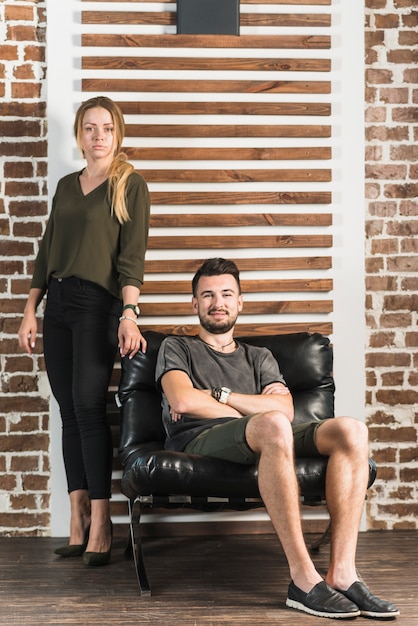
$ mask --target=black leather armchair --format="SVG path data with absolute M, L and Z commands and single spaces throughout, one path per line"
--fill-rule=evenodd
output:
M 257 468 L 201 456 L 164 450 L 165 434 L 161 418 L 160 394 L 153 380 L 158 350 L 165 335 L 148 330 L 145 334 L 148 342 L 147 352 L 137 354 L 133 360 L 123 359 L 118 398 L 121 410 L 120 457 L 123 468 L 121 491 L 128 497 L 131 522 L 131 538 L 140 591 L 144 594 L 150 593 L 142 552 L 140 528 L 141 513 L 153 507 L 164 508 L 189 507 L 206 511 L 227 509 L 244 510 L 262 506 L 257 484 Z M 332 374 L 333 354 L 329 339 L 318 333 L 296 333 L 283 335 L 240 337 L 248 343 L 269 347 L 276 359 L 294 398 L 295 423 L 334 417 L 334 382 Z M 325 477 L 328 458 L 296 458 L 296 469 L 303 504 L 315 505 L 325 502 Z M 371 460 L 369 464 L 370 475 L 369 486 L 374 482 L 376 470 Z

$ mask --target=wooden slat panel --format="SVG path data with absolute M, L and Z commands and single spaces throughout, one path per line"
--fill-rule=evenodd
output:
M 140 102 L 118 102 L 124 114 L 139 115 L 184 115 L 188 116 L 197 115 L 270 115 L 315 116 L 331 116 L 331 103 L 306 102 L 302 103 L 296 102 L 185 102 L 181 101 L 173 102 Z
M 332 334 L 332 278 L 324 273 L 332 267 L 332 257 L 312 255 L 312 248 L 324 252 L 333 245 L 328 229 L 332 222 L 331 211 L 316 213 L 319 204 L 331 204 L 331 194 L 322 188 L 331 181 L 331 170 L 314 164 L 279 168 L 273 161 L 323 161 L 331 159 L 331 146 L 306 146 L 316 137 L 323 139 L 331 136 L 331 125 L 304 123 L 314 116 L 330 117 L 332 105 L 321 94 L 331 94 L 331 83 L 326 74 L 331 71 L 331 60 L 314 51 L 330 50 L 331 36 L 314 32 L 331 25 L 331 12 L 319 12 L 318 5 L 330 6 L 332 0 L 241 0 L 242 4 L 266 5 L 260 11 L 241 12 L 240 22 L 253 33 L 239 36 L 150 34 L 155 24 L 173 30 L 177 18 L 174 4 L 151 0 L 160 4 L 154 11 L 141 0 L 89 0 L 103 3 L 93 12 L 90 5 L 82 15 L 82 24 L 96 25 L 96 31 L 115 24 L 114 34 L 82 33 L 82 45 L 93 48 L 83 58 L 82 91 L 100 93 L 113 92 L 125 115 L 161 117 L 162 124 L 141 124 L 140 118 L 127 126 L 127 137 L 144 144 L 143 138 L 158 138 L 158 146 L 126 147 L 129 160 L 163 162 L 139 170 L 150 185 L 152 202 L 151 227 L 156 233 L 171 229 L 173 236 L 150 235 L 148 249 L 158 258 L 145 261 L 145 281 L 143 289 L 141 328 L 176 334 L 197 334 L 190 306 L 191 279 L 185 280 L 184 273 L 192 275 L 206 256 L 215 256 L 218 249 L 230 259 L 234 250 L 255 250 L 256 258 L 235 259 L 241 272 L 250 271 L 251 279 L 241 278 L 244 294 L 256 294 L 264 300 L 245 301 L 242 321 L 236 328 L 236 335 L 276 334 L 303 331 Z M 254 207 L 253 213 L 216 213 L 216 206 L 223 205 L 277 205 L 266 212 Z M 316 80 L 277 80 L 290 72 L 321 73 Z M 287 137 L 289 147 L 266 147 L 259 138 Z M 268 116 L 300 117 L 300 124 L 271 124 Z M 178 214 L 178 205 L 200 205 L 202 213 Z M 226 147 L 231 143 L 213 138 L 246 138 L 247 147 Z M 193 123 L 193 116 L 219 116 L 214 125 Z M 306 204 L 302 213 L 280 213 L 280 206 Z M 265 192 L 244 191 L 247 183 L 270 183 Z M 183 102 L 180 94 L 189 94 L 203 94 L 207 102 Z M 234 161 L 234 163 L 213 163 L 213 169 L 196 169 L 194 161 Z M 188 250 L 199 251 L 201 259 L 175 259 Z M 114 515 L 126 515 L 126 502 L 111 505 Z M 195 192 L 185 191 L 188 183 L 205 183 L 204 191 Z M 239 161 L 263 161 L 263 167 L 239 167 Z M 277 192 L 274 183 L 293 183 L 291 191 Z M 317 191 L 303 192 L 297 184 L 311 181 Z M 268 13 L 267 5 L 289 5 L 280 13 Z M 155 205 L 174 207 L 170 213 L 154 214 Z M 288 8 L 292 6 L 315 6 L 313 11 L 293 12 Z M 208 139 L 220 148 L 207 147 L 189 138 Z M 280 271 L 297 271 L 297 278 L 280 278 Z M 228 58 L 227 48 L 244 51 L 238 58 Z M 265 226 L 272 226 L 274 235 L 256 235 Z M 226 115 L 233 122 L 242 115 L 244 124 L 223 124 Z M 275 27 L 279 35 L 263 34 L 264 27 Z M 111 384 L 115 389 L 120 372 L 118 363 Z M 120 480 L 112 481 L 112 492 L 120 493 Z M 222 51 L 220 59 L 205 53 L 210 49 Z M 141 48 L 156 48 L 151 57 L 141 53 Z M 162 191 L 159 183 L 171 183 L 173 191 Z M 240 192 L 228 192 L 232 183 L 240 183 Z M 184 116 L 183 123 L 171 124 L 172 116 Z M 285 227 L 297 230 L 297 234 L 282 235 Z M 190 58 L 180 53 L 186 48 L 194 50 Z M 260 125 L 255 124 L 254 116 L 266 116 Z M 117 449 L 117 433 L 112 420 L 114 445 Z M 130 7 L 117 6 L 120 1 L 136 3 Z M 279 258 L 297 247 L 293 257 Z M 260 59 L 251 49 L 266 51 Z M 157 94 L 158 102 L 151 102 L 149 94 Z M 179 293 L 185 302 L 171 302 L 170 297 L 179 300 Z M 136 34 L 129 34 L 130 25 L 135 25 Z M 119 471 L 121 466 L 115 459 L 113 469 Z M 264 249 L 272 258 L 261 258 Z M 263 321 L 245 322 L 257 316 Z M 299 27 L 310 34 L 296 33 Z M 216 235 L 199 235 L 212 230 Z M 315 236 L 303 231 L 315 229 Z M 311 255 L 300 256 L 305 248 Z M 118 10 L 109 11 L 112 2 Z M 117 34 L 125 24 L 124 34 Z M 312 299 L 313 292 L 322 299 Z M 161 317 L 165 323 L 154 323 Z
M 305 278 L 297 279 L 241 280 L 242 289 L 245 294 L 269 292 L 269 293 L 302 292 L 328 292 L 332 290 L 333 282 L 331 279 L 310 279 Z M 171 294 L 184 295 L 191 294 L 191 281 L 177 280 L 169 281 L 146 281 L 141 289 L 141 293 L 148 295 L 165 294 L 163 295 Z M 194 263 L 193 270 L 197 269 L 199 263 Z M 242 265 L 239 261 L 239 266 L 242 271 Z
M 160 25 L 169 26 L 177 24 L 177 11 L 144 12 L 138 11 L 82 11 L 82 24 L 87 24 L 102 25 L 106 24 L 137 25 Z M 331 23 L 331 16 L 327 14 L 307 14 L 241 13 L 240 18 L 240 26 L 298 27 L 301 28 L 329 27 Z
M 235 335 L 237 337 L 241 336 L 264 335 L 286 334 L 297 332 L 318 332 L 327 336 L 332 334 L 332 323 L 327 321 L 317 322 L 305 321 L 303 322 L 273 323 L 272 322 L 239 324 L 236 326 Z M 154 323 L 150 325 L 146 324 L 141 324 L 141 331 L 150 330 L 167 334 L 182 335 L 194 335 L 198 334 L 199 327 L 196 325 L 191 325 L 185 324 L 181 325 L 167 324 L 156 324 Z
M 153 205 L 217 205 L 221 204 L 236 205 L 261 204 L 330 204 L 331 200 L 331 194 L 327 192 L 217 192 L 151 192 L 151 201 Z
M 195 169 L 191 170 L 163 169 L 161 168 L 157 170 L 143 169 L 140 172 L 148 183 L 155 182 L 215 182 L 230 183 L 253 182 L 331 182 L 331 170 L 327 169 L 302 169 L 282 170 L 278 169 L 236 170 L 225 170 L 221 169 L 213 170 L 205 170 Z
M 234 214 L 218 214 L 214 213 L 200 214 L 151 214 L 150 223 L 150 227 L 159 228 L 212 227 L 217 227 L 221 228 L 230 227 L 265 226 L 330 226 L 332 223 L 332 214 L 285 214 L 280 213 Z
M 192 80 L 167 80 L 113 79 L 90 78 L 82 80 L 82 91 L 87 92 L 116 92 L 120 91 L 131 92 L 159 93 L 163 92 L 190 93 L 256 93 L 329 94 L 331 90 L 331 83 L 327 81 L 254 81 L 248 80 L 242 81 Z
M 308 256 L 288 257 L 280 258 L 276 256 L 272 258 L 232 258 L 241 271 L 261 271 L 259 272 L 274 271 L 303 270 L 326 270 L 332 268 L 332 258 L 329 256 Z M 184 273 L 194 273 L 206 258 L 202 257 L 201 258 L 164 260 L 159 260 L 146 259 L 145 264 L 145 274 Z M 143 288 L 147 288 L 150 283 L 147 279 Z
M 332 300 L 328 300 L 272 301 L 259 301 L 258 302 L 246 301 L 244 309 L 240 315 L 241 317 L 245 314 L 267 315 L 272 314 L 276 315 L 285 314 L 303 314 L 308 313 L 312 314 L 329 313 L 333 311 Z M 173 302 L 167 303 L 153 303 L 145 302 L 141 304 L 141 314 L 146 317 L 155 316 L 183 316 L 192 315 L 190 302 L 184 303 Z
M 307 72 L 328 72 L 332 69 L 330 59 L 316 59 L 306 58 L 302 59 L 274 58 L 235 58 L 179 57 L 160 57 L 106 56 L 101 57 L 85 56 L 82 60 L 82 68 L 93 70 L 165 70 L 182 71 L 186 70 L 211 71 L 267 71 L 296 72 L 300 71 Z
M 253 48 L 274 49 L 324 50 L 330 47 L 330 36 L 280 35 L 244 35 L 239 37 L 210 35 L 146 35 L 144 30 L 140 35 L 82 35 L 83 45 L 133 48 L 150 46 L 168 50 L 167 56 L 138 57 L 122 56 L 87 57 L 82 61 L 83 69 L 97 70 L 166 71 L 165 80 L 132 79 L 84 78 L 82 85 L 84 91 L 124 93 L 226 93 L 261 95 L 268 94 L 330 94 L 331 81 L 227 80 L 205 79 L 205 72 L 299 72 L 330 72 L 330 59 L 311 59 L 307 52 L 305 59 L 268 58 L 205 58 L 202 53 L 191 58 L 171 54 L 177 48 L 234 48 L 249 51 Z M 221 184 L 256 182 L 309 182 L 326 183 L 331 181 L 331 169 L 302 167 L 298 169 L 268 167 L 271 160 L 327 160 L 331 158 L 331 147 L 252 148 L 208 148 L 187 146 L 187 138 L 246 137 L 327 138 L 331 136 L 331 125 L 287 124 L 139 124 L 127 124 L 127 138 L 179 138 L 184 140 L 179 148 L 165 147 L 126 148 L 128 158 L 141 161 L 150 160 L 170 161 L 170 166 L 140 170 L 149 183 L 187 183 Z M 241 227 L 289 226 L 326 228 L 332 224 L 332 215 L 306 211 L 302 214 L 257 213 L 253 214 L 219 214 L 211 212 L 211 206 L 258 204 L 331 204 L 331 193 L 325 191 L 249 192 L 227 192 L 213 187 L 201 192 L 155 190 L 151 189 L 152 206 L 198 205 L 208 207 L 204 214 L 151 214 L 151 228 L 172 228 L 174 233 L 183 228 L 231 228 L 231 235 L 215 236 L 188 235 L 150 236 L 149 250 L 269 248 L 329 248 L 332 244 L 331 234 L 272 235 L 236 235 L 235 229 Z M 134 115 L 184 115 L 190 123 L 192 115 L 247 116 L 250 123 L 253 115 L 276 116 L 331 116 L 331 104 L 312 102 L 213 102 L 172 102 L 161 97 L 159 102 L 121 102 L 123 113 Z M 175 272 L 196 270 L 198 260 L 184 259 L 178 261 L 158 259 L 146 262 L 147 273 L 173 273 L 173 281 L 146 281 L 142 292 L 146 295 L 190 294 L 190 281 L 176 280 Z M 103 24 L 175 24 L 176 14 L 166 8 L 156 11 L 85 12 L 82 23 Z M 314 26 L 329 27 L 331 15 L 318 13 L 270 14 L 264 13 L 241 13 L 241 24 L 251 27 L 269 26 L 298 27 Z M 244 291 L 262 293 L 332 291 L 332 279 L 316 277 L 312 279 L 266 279 L 242 282 Z M 330 256 L 281 259 L 237 259 L 240 270 L 329 269 L 332 265 Z M 305 313 L 329 314 L 332 310 L 332 299 L 316 301 L 257 302 L 246 305 L 246 314 Z M 234 169 L 217 166 L 215 170 L 172 167 L 172 161 L 225 160 L 265 160 L 266 167 L 254 169 Z M 189 305 L 185 303 L 147 302 L 141 307 L 144 316 L 190 315 Z M 179 80 L 169 73 L 178 71 L 200 73 L 191 80 Z M 289 0 L 288 5 L 322 4 L 308 0 Z M 264 332 L 259 325 L 249 325 L 256 333 Z M 296 329 L 298 325 L 279 326 L 282 333 L 287 328 Z M 284 4 L 279 0 L 265 4 Z
M 117 34 L 83 34 L 81 38 L 82 47 L 118 48 L 122 47 L 131 48 L 145 48 L 149 47 L 174 49 L 179 48 L 216 48 L 251 49 L 308 49 L 312 50 L 319 49 L 330 49 L 331 39 L 328 35 L 259 35 L 238 36 L 222 35 L 183 35 L 169 34 L 155 35 Z
M 258 161 L 281 160 L 331 160 L 332 152 L 330 147 L 276 148 L 257 147 L 241 148 L 181 147 L 175 148 L 165 147 L 161 148 L 125 147 L 124 150 L 130 160 L 189 160 L 193 161 L 200 160 L 253 160 Z

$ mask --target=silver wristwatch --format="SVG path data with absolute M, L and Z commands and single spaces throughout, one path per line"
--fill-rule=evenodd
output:
M 212 389 L 212 397 L 213 397 L 219 402 L 223 404 L 226 404 L 229 397 L 231 393 L 231 389 L 230 389 L 226 387 L 219 387 Z

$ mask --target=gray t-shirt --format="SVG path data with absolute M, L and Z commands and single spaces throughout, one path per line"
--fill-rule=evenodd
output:
M 270 351 L 266 348 L 247 344 L 237 341 L 237 349 L 231 353 L 221 353 L 212 349 L 198 337 L 183 337 L 171 336 L 164 339 L 159 350 L 156 368 L 156 383 L 162 394 L 162 417 L 167 436 L 165 445 L 167 449 L 181 450 L 202 431 L 215 425 L 236 418 L 203 419 L 185 415 L 178 422 L 172 422 L 167 399 L 162 391 L 161 380 L 164 374 L 172 370 L 185 371 L 196 389 L 210 389 L 223 386 L 228 387 L 234 392 L 245 394 L 260 394 L 265 386 L 274 382 L 286 384 L 280 371 L 278 363 Z

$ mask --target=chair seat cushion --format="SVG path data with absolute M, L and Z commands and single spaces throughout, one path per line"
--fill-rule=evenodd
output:
M 239 464 L 228 461 L 155 448 L 155 451 L 147 450 L 141 451 L 137 449 L 132 451 L 125 466 L 122 481 L 122 492 L 132 500 L 137 496 L 156 495 L 185 495 L 203 497 L 260 498 L 257 482 L 257 466 Z M 319 500 L 323 499 L 327 458 L 317 457 L 315 458 L 300 458 L 296 460 L 296 471 L 301 491 L 306 499 Z

